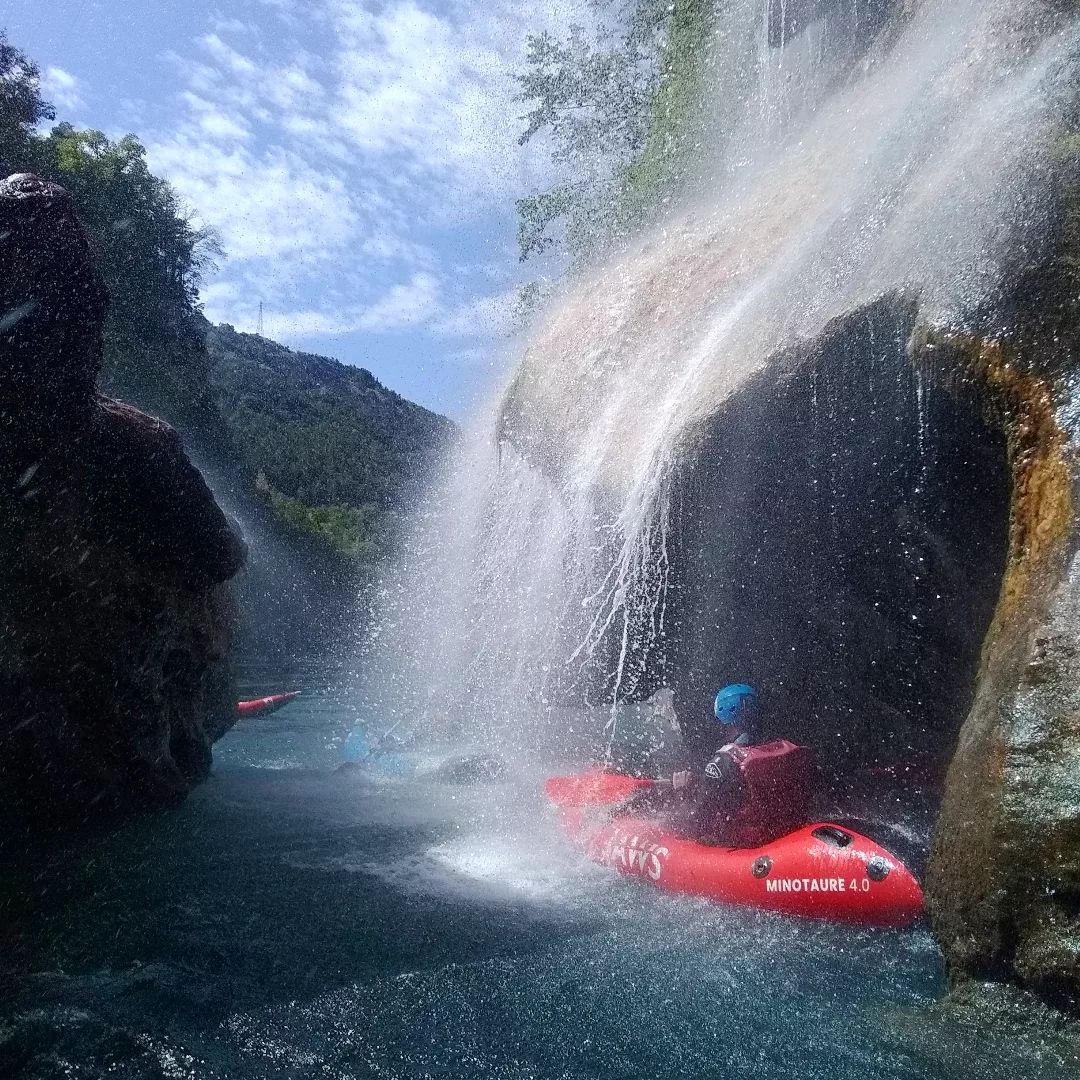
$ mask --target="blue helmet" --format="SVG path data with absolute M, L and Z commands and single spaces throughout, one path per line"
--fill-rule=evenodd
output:
M 746 684 L 731 684 L 721 689 L 716 695 L 714 709 L 716 719 L 725 726 L 747 726 L 752 717 L 757 700 L 757 695 L 754 689 Z

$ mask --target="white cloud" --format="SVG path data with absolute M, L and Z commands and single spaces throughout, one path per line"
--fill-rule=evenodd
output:
M 393 286 L 364 312 L 358 323 L 358 328 L 371 331 L 394 331 L 428 322 L 441 312 L 440 290 L 438 281 L 431 273 L 419 272 L 406 283 Z
M 254 62 L 230 46 L 216 33 L 211 33 L 203 36 L 201 43 L 204 48 L 218 67 L 242 78 L 247 78 L 258 74 L 258 67 Z
M 264 310 L 265 331 L 268 335 L 287 342 L 300 342 L 309 337 L 335 337 L 359 331 L 393 333 L 428 324 L 440 317 L 444 309 L 439 281 L 430 273 L 416 273 L 409 280 L 390 287 L 368 304 L 346 303 L 331 309 Z M 240 296 L 232 284 L 216 284 L 204 291 L 203 299 L 210 318 L 230 322 L 224 311 L 242 312 L 235 320 L 241 326 L 252 326 L 257 316 L 258 303 Z
M 255 28 L 252 24 L 243 22 L 242 20 L 222 15 L 217 15 L 212 20 L 212 25 L 216 33 L 221 34 L 225 33 L 236 34 L 249 34 L 254 32 Z
M 209 137 L 221 141 L 244 141 L 251 137 L 251 131 L 238 116 L 224 112 L 210 102 L 189 91 L 183 94 L 182 98 L 196 115 L 199 128 Z
M 152 167 L 170 177 L 204 220 L 216 228 L 231 264 L 272 261 L 273 272 L 293 281 L 345 249 L 355 241 L 359 218 L 342 178 L 313 168 L 293 152 L 277 149 L 259 156 L 244 147 L 215 151 L 189 133 L 181 133 L 168 142 L 151 145 L 148 155 Z
M 390 228 L 363 234 L 360 252 L 378 263 L 401 262 L 421 268 L 432 268 L 437 261 L 438 255 L 429 245 L 411 240 Z
M 44 97 L 51 102 L 63 113 L 73 113 L 83 109 L 82 81 L 74 75 L 59 67 L 48 66 L 42 76 L 41 83 Z
M 512 134 L 521 126 L 513 72 L 520 67 L 526 33 L 561 20 L 499 0 L 482 6 L 459 2 L 443 6 L 439 15 L 415 0 L 395 0 L 374 13 L 364 0 L 328 0 L 328 12 L 340 49 L 336 59 L 340 124 L 358 150 L 391 158 L 430 184 L 429 208 L 438 216 L 467 216 L 476 209 L 478 200 L 510 199 L 524 187 L 527 172 L 545 167 L 546 158 L 518 149 Z
M 194 56 L 171 58 L 186 84 L 167 131 L 147 142 L 151 166 L 169 178 L 201 218 L 219 232 L 227 257 L 221 277 L 203 290 L 209 316 L 249 326 L 260 300 L 277 313 L 266 329 L 293 338 L 361 330 L 385 334 L 420 325 L 443 337 L 477 338 L 506 332 L 509 293 L 475 299 L 460 295 L 470 275 L 503 285 L 489 265 L 457 272 L 451 261 L 441 269 L 434 234 L 508 210 L 514 198 L 549 167 L 542 153 L 521 153 L 513 136 L 520 126 L 512 72 L 520 67 L 527 32 L 566 21 L 569 4 L 556 0 L 542 13 L 506 0 L 477 5 L 461 0 L 389 0 L 374 5 L 368 0 L 262 0 L 288 21 L 288 32 L 279 35 L 221 19 L 196 41 Z M 456 297 L 444 298 L 442 279 L 454 280 Z

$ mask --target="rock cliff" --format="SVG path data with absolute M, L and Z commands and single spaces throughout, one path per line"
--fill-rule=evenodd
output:
M 232 606 L 224 584 L 244 563 L 244 547 L 169 426 L 96 391 L 109 297 L 94 267 L 87 238 L 62 187 L 21 174 L 0 183 L 0 693 L 0 811 L 33 820 L 91 818 L 112 810 L 157 805 L 178 798 L 208 773 L 211 743 L 230 726 L 235 701 L 227 668 Z
M 1080 568 L 1077 562 L 1077 446 L 1075 356 L 1064 337 L 1048 350 L 963 341 L 945 343 L 956 365 L 982 381 L 987 398 L 1008 439 L 1011 482 L 1009 554 L 997 609 L 984 644 L 974 703 L 963 725 L 947 779 L 931 859 L 927 894 L 931 919 L 955 984 L 977 977 L 1016 983 L 1059 1006 L 1080 1014 Z

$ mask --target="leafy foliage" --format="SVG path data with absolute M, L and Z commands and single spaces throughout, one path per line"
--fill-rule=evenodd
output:
M 644 149 L 648 135 L 652 106 L 661 78 L 660 54 L 673 7 L 667 0 L 593 0 L 592 9 L 614 17 L 617 28 L 600 23 L 592 35 L 576 24 L 564 40 L 545 32 L 527 39 L 527 69 L 517 77 L 520 99 L 531 104 L 519 142 L 523 145 L 543 133 L 551 142 L 553 160 L 569 179 L 551 188 L 518 200 L 520 254 L 523 260 L 544 252 L 565 251 L 574 261 L 584 261 L 620 223 L 620 192 L 625 167 Z
M 715 28 L 716 0 L 684 0 L 672 7 L 656 91 L 649 110 L 648 133 L 641 151 L 628 164 L 623 175 L 622 199 L 624 217 L 635 224 L 644 220 L 652 209 L 669 198 L 685 180 L 691 159 L 701 151 L 698 133 L 704 96 L 703 78 L 708 67 Z
M 41 155 L 47 169 L 73 194 L 84 223 L 97 240 L 100 267 L 108 282 L 125 285 L 114 298 L 113 307 L 118 326 L 126 332 L 141 335 L 163 326 L 174 329 L 176 321 L 196 309 L 201 276 L 212 267 L 218 248 L 210 230 L 195 227 L 170 185 L 150 173 L 142 144 L 131 134 L 115 142 L 95 130 L 76 130 L 71 124 L 61 123 L 41 142 Z
M 202 274 L 211 268 L 219 247 L 208 229 L 195 227 L 170 185 L 150 173 L 142 144 L 131 134 L 115 142 L 95 130 L 79 130 L 62 122 L 39 142 L 39 171 L 63 184 L 71 193 L 95 242 L 99 265 L 113 298 L 107 331 L 104 382 L 108 389 L 187 426 L 204 426 L 214 421 L 208 391 L 208 362 L 199 336 L 198 289 Z
M 711 61 L 719 6 L 715 0 L 593 0 L 591 7 L 610 16 L 618 30 L 601 23 L 591 36 L 578 26 L 561 42 L 546 34 L 529 39 L 526 70 L 518 78 L 521 98 L 531 104 L 520 143 L 542 135 L 551 141 L 553 159 L 565 178 L 552 188 L 523 197 L 517 203 L 519 252 L 523 260 L 543 254 L 568 256 L 571 268 L 578 269 L 654 217 L 685 181 L 700 140 L 704 74 Z M 522 307 L 535 309 L 539 296 L 522 296 Z
M 321 540 L 340 556 L 362 565 L 374 564 L 383 556 L 391 544 L 393 523 L 387 514 L 371 503 L 358 508 L 345 505 L 310 506 L 296 499 L 271 491 L 269 495 L 270 504 L 276 518 L 288 527 Z
M 394 535 L 399 512 L 415 497 L 454 430 L 450 422 L 385 388 L 370 372 L 325 357 L 293 351 L 264 338 L 221 325 L 208 331 L 207 343 L 212 363 L 211 379 L 215 403 L 253 483 L 267 494 L 280 521 L 323 539 L 338 552 L 363 562 L 381 555 Z
M 41 95 L 39 68 L 10 43 L 4 31 L 0 29 L 0 166 L 5 176 L 17 170 L 17 161 L 26 159 L 26 152 L 33 143 L 34 132 L 39 124 L 55 118 L 55 113 Z

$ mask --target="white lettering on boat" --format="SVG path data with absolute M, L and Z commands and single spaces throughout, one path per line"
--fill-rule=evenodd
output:
M 766 892 L 771 893 L 810 892 L 839 893 L 848 891 L 848 883 L 842 878 L 833 878 L 771 878 L 765 880 Z M 850 887 L 855 888 L 855 884 L 853 880 Z
M 619 868 L 625 873 L 640 876 L 655 882 L 660 880 L 663 872 L 664 861 L 670 853 L 668 848 L 649 842 L 623 832 L 615 832 L 601 852 L 601 861 L 609 865 Z

